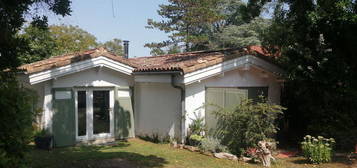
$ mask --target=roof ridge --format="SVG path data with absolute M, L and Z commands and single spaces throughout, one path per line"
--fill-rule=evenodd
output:
M 187 54 L 191 54 L 204 53 L 219 52 L 221 51 L 232 50 L 237 50 L 234 48 L 224 48 L 222 49 L 205 50 L 193 51 L 188 52 L 176 53 L 172 54 L 168 54 L 153 56 L 146 56 L 140 57 L 130 58 L 128 59 L 133 59 L 133 60 L 141 58 L 151 58 L 164 57 L 175 56 L 179 56 Z

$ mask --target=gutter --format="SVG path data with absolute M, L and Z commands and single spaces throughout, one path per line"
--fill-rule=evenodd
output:
M 184 144 L 185 142 L 185 114 L 186 116 L 185 107 L 185 88 L 181 86 L 175 84 L 174 80 L 175 76 L 174 74 L 171 74 L 171 83 L 172 87 L 177 88 L 175 89 L 179 89 L 181 94 L 180 93 L 181 110 L 181 143 Z

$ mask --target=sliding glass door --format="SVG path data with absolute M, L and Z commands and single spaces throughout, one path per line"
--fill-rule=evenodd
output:
M 113 137 L 114 127 L 113 129 L 114 122 L 113 118 L 114 94 L 112 89 L 100 88 L 84 88 L 82 89 L 77 89 L 75 93 L 76 115 L 76 134 L 77 140 L 93 140 L 99 138 L 106 138 Z

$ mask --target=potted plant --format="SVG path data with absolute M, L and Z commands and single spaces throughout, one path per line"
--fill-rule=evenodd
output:
M 35 134 L 35 139 L 34 137 L 35 144 L 38 149 L 51 150 L 53 147 L 53 136 L 45 130 L 42 130 L 40 131 Z

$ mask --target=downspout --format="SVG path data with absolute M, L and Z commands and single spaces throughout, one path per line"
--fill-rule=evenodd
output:
M 171 74 L 171 83 L 172 87 L 177 88 L 175 89 L 179 89 L 181 94 L 180 93 L 181 110 L 181 143 L 184 144 L 185 142 L 185 114 L 186 116 L 185 107 L 185 88 L 181 86 L 175 84 L 174 80 L 175 76 L 174 74 Z

